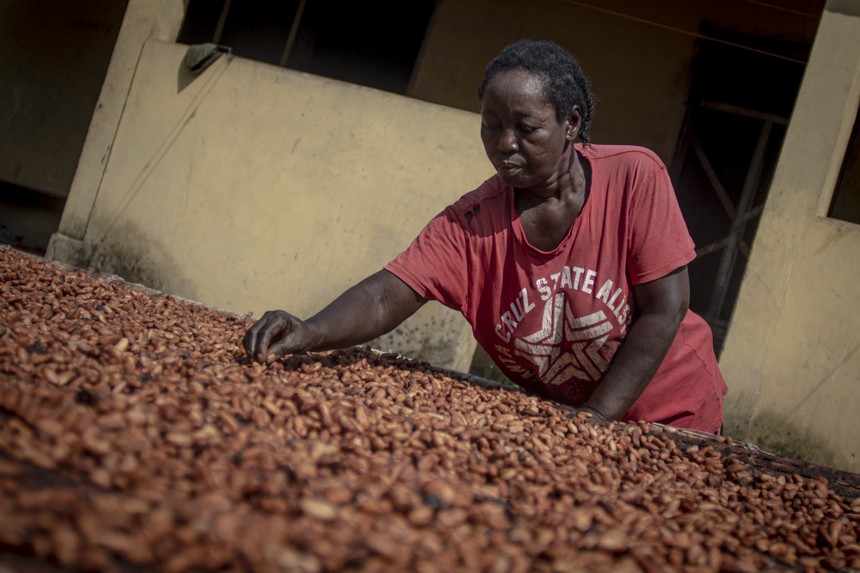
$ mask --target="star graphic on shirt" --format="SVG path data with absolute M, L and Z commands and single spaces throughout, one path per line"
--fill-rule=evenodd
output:
M 599 380 L 608 368 L 608 364 L 599 351 L 606 341 L 612 325 L 602 310 L 580 317 L 575 316 L 563 293 L 557 293 L 554 297 L 547 301 L 543 311 L 541 329 L 531 334 L 515 340 L 516 353 L 537 365 L 539 378 L 546 384 L 559 385 L 573 378 L 589 381 Z

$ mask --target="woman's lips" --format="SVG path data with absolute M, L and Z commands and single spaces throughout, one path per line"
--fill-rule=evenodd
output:
M 500 162 L 497 166 L 498 172 L 502 175 L 511 175 L 519 171 L 521 168 L 518 164 L 511 162 Z

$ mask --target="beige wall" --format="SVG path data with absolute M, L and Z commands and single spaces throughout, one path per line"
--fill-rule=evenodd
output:
M 811 42 L 815 31 L 815 19 L 741 0 L 723 0 L 642 2 L 638 0 L 515 0 L 508 2 L 489 0 L 440 0 L 409 92 L 413 97 L 475 111 L 479 108 L 475 91 L 488 61 L 505 45 L 520 38 L 546 39 L 558 42 L 576 55 L 591 81 L 597 99 L 592 139 L 597 142 L 637 144 L 654 149 L 667 163 L 671 161 L 686 109 L 690 66 L 694 55 L 695 42 L 703 21 L 718 28 Z M 814 14 L 821 0 L 797 6 Z
M 78 242 L 83 238 L 110 154 L 116 133 L 143 45 L 149 37 L 172 42 L 177 37 L 184 13 L 184 0 L 129 0 L 95 109 L 89 119 L 89 126 L 69 193 L 74 198 L 66 204 L 57 234 L 53 238 L 48 252 L 57 251 L 58 258 L 70 261 L 78 260 Z
M 0 0 L 0 180 L 61 197 L 68 196 L 71 183 L 125 8 L 125 2 L 114 0 L 67 0 L 60 2 L 40 0 Z
M 790 125 L 720 363 L 730 387 L 726 405 L 728 432 L 780 453 L 856 472 L 860 471 L 860 321 L 856 303 L 860 298 L 860 226 L 825 217 L 860 102 L 860 5 L 856 2 L 830 2 L 825 12 Z
M 82 212 L 92 205 L 82 246 L 88 265 L 169 292 L 242 313 L 283 307 L 304 318 L 354 283 L 382 267 L 409 243 L 431 217 L 492 174 L 477 135 L 478 118 L 470 113 L 237 58 L 222 58 L 197 78 L 190 77 L 181 65 L 186 46 L 149 40 L 141 52 L 95 201 L 86 193 L 70 196 L 68 212 Z M 397 343 L 377 343 L 451 367 L 467 370 L 474 344 L 464 321 L 438 305 L 429 305 L 418 320 L 403 326 Z

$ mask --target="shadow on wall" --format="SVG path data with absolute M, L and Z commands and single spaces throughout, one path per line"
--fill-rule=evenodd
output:
M 96 243 L 85 244 L 85 266 L 95 272 L 117 275 L 127 282 L 139 284 L 156 290 L 197 301 L 198 292 L 176 261 L 158 241 L 127 222 L 113 227 L 118 231 Z
M 750 424 L 739 427 L 726 427 L 726 434 L 752 443 L 766 451 L 784 457 L 796 459 L 818 464 L 830 465 L 841 456 L 828 445 L 828 441 L 801 427 L 796 421 L 791 418 L 768 413 L 756 416 Z M 843 467 L 847 464 L 843 463 L 839 465 Z

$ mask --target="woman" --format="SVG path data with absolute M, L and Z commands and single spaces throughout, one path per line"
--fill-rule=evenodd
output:
M 707 324 L 688 310 L 689 286 L 686 265 L 696 256 L 664 165 L 652 152 L 639 147 L 591 145 L 587 137 L 594 104 L 587 81 L 574 57 L 551 42 L 522 41 L 505 48 L 488 67 L 478 93 L 481 100 L 481 139 L 497 174 L 432 220 L 407 250 L 380 271 L 347 291 L 322 311 L 305 322 L 282 311 L 268 312 L 245 334 L 244 349 L 260 362 L 272 355 L 339 348 L 361 344 L 393 329 L 430 299 L 461 311 L 473 327 L 475 337 L 508 377 L 530 391 L 588 411 L 603 419 L 646 420 L 711 432 L 721 429 L 725 384 L 718 369 Z

